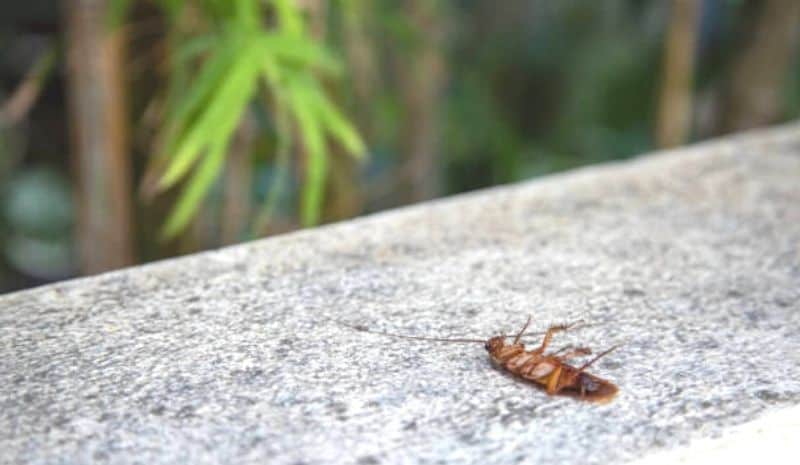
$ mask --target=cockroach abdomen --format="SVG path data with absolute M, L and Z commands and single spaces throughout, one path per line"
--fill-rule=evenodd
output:
M 599 390 L 599 384 L 589 375 L 585 373 L 581 373 L 579 376 L 579 384 L 583 392 L 593 393 Z

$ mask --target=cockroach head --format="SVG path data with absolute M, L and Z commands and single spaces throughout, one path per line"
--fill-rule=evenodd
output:
M 485 348 L 487 352 L 491 353 L 500 349 L 505 346 L 505 336 L 497 336 L 493 337 L 486 341 Z

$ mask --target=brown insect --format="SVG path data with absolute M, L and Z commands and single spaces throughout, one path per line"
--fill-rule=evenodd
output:
M 579 356 L 591 355 L 591 350 L 585 347 L 567 348 L 549 354 L 545 352 L 554 334 L 574 327 L 579 323 L 565 324 L 552 326 L 544 333 L 544 337 L 539 347 L 528 351 L 520 340 L 531 322 L 530 316 L 522 329 L 516 334 L 511 344 L 506 344 L 506 339 L 511 336 L 501 335 L 495 336 L 487 340 L 475 339 L 457 339 L 411 336 L 369 330 L 361 326 L 348 326 L 355 330 L 392 337 L 440 342 L 473 343 L 483 343 L 493 362 L 513 375 L 534 383 L 551 395 L 564 395 L 587 401 L 598 403 L 606 403 L 613 399 L 619 388 L 609 381 L 588 373 L 584 371 L 598 360 L 617 348 L 616 346 L 604 351 L 579 367 L 570 366 L 566 361 Z

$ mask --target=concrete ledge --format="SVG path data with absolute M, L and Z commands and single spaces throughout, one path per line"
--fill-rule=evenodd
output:
M 800 126 L 793 125 L 731 137 L 687 148 L 432 202 L 321 228 L 0 297 L 0 462 L 5 463 L 442 463 L 604 463 L 643 460 L 686 449 L 766 415 L 797 415 L 800 391 Z M 551 323 L 584 318 L 595 325 L 557 338 L 556 345 L 583 344 L 599 350 L 621 342 L 622 348 L 596 365 L 593 372 L 616 382 L 622 391 L 614 402 L 599 407 L 547 394 L 494 370 L 481 346 L 390 339 L 343 328 L 336 321 L 414 335 L 486 337 L 518 328 L 531 313 L 539 330 Z

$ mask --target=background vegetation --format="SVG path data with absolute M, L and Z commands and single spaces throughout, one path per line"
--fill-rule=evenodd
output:
M 800 65 L 796 46 L 800 3 L 793 0 L 607 0 L 602 2 L 525 0 L 396 1 L 384 0 L 66 0 L 61 3 L 33 0 L 4 6 L 0 28 L 0 292 L 274 234 L 440 196 L 522 179 L 796 118 L 800 110 Z

